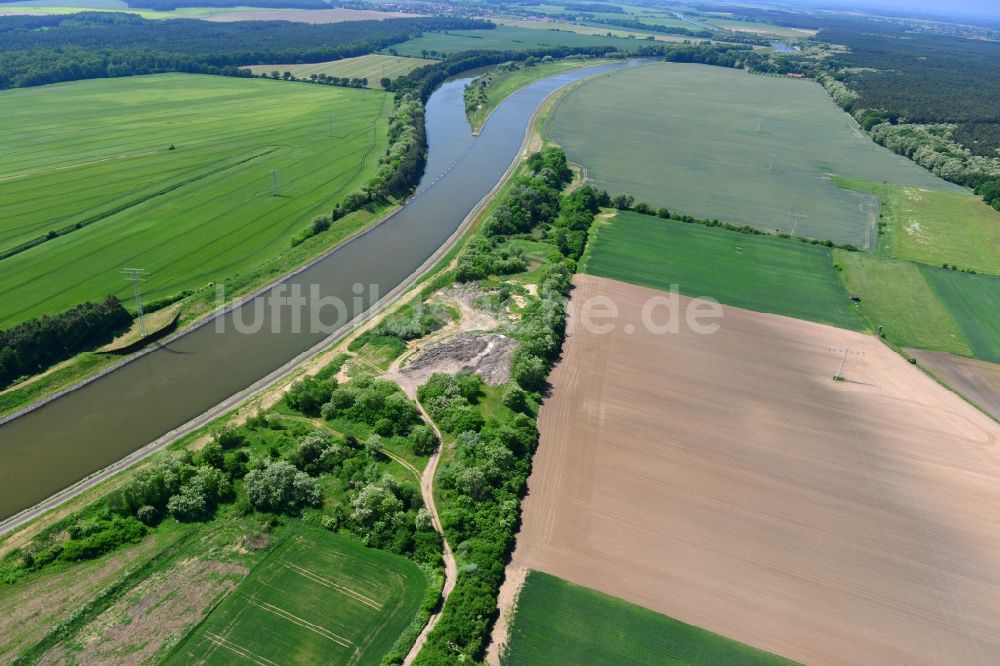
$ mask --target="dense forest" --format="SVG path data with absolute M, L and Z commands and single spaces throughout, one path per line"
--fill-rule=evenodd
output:
M 448 29 L 490 29 L 494 24 L 455 18 L 421 18 L 347 22 L 317 25 L 279 21 L 263 21 L 220 23 L 195 20 L 149 21 L 129 13 L 85 12 L 66 16 L 22 16 L 0 17 L 0 89 L 75 80 L 167 72 L 238 74 L 237 66 L 269 62 L 297 63 L 326 61 L 366 54 L 406 40 L 424 31 Z
M 933 34 L 915 33 L 890 23 L 883 23 L 877 33 L 845 28 L 825 28 L 817 34 L 816 39 L 849 47 L 851 52 L 838 55 L 826 63 L 830 68 L 848 68 L 840 78 L 859 95 L 854 108 L 878 109 L 911 123 L 953 123 L 959 125 L 952 137 L 977 154 L 995 157 L 1000 146 L 1000 66 L 1000 43 Z

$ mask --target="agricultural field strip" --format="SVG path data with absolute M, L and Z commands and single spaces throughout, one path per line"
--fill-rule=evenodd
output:
M 556 663 L 647 664 L 678 663 L 706 666 L 716 664 L 737 663 L 746 666 L 753 664 L 788 665 L 786 660 L 616 598 L 566 581 L 542 572 L 529 571 L 518 595 L 516 612 L 507 649 L 501 663 L 505 665 Z M 588 620 L 600 616 L 604 621 L 596 625 Z
M 384 119 L 385 95 L 375 93 L 363 104 L 344 104 L 363 93 L 327 87 L 271 82 L 287 91 L 309 91 L 350 112 L 337 115 L 341 123 L 330 140 L 344 144 L 346 149 L 336 150 L 330 159 L 318 152 L 313 159 L 323 159 L 322 169 L 313 169 L 308 159 L 296 159 L 303 149 L 288 145 L 288 139 L 304 147 L 312 141 L 309 135 L 318 125 L 325 131 L 328 114 L 317 114 L 316 121 L 301 122 L 267 160 L 275 167 L 282 167 L 282 188 L 296 195 L 292 198 L 268 198 L 267 205 L 254 205 L 254 200 L 270 194 L 270 179 L 239 169 L 229 174 L 217 174 L 184 188 L 181 203 L 190 213 L 178 218 L 172 206 L 149 209 L 149 203 L 133 210 L 144 217 L 142 223 L 122 227 L 122 216 L 92 226 L 6 260 L 10 269 L 7 284 L 0 280 L 0 292 L 12 293 L 7 321 L 24 316 L 29 309 L 59 296 L 53 280 L 59 272 L 38 265 L 34 259 L 41 251 L 65 272 L 78 262 L 85 275 L 61 297 L 68 306 L 96 296 L 88 281 L 105 284 L 106 293 L 125 293 L 118 280 L 109 277 L 115 268 L 103 268 L 91 260 L 93 252 L 110 260 L 112 252 L 128 262 L 148 251 L 150 229 L 165 243 L 179 250 L 191 248 L 183 261 L 147 260 L 149 270 L 157 270 L 159 281 L 149 287 L 161 296 L 200 279 L 207 281 L 220 272 L 242 265 L 264 252 L 276 253 L 282 247 L 274 242 L 289 236 L 315 213 L 324 210 L 351 187 L 360 186 L 363 172 L 375 168 L 371 153 L 386 140 L 378 136 L 379 123 L 371 124 L 370 119 L 376 112 Z M 26 298 L 21 286 L 26 278 L 38 285 L 41 277 L 43 290 L 38 299 Z M 91 175 L 102 181 L 127 161 L 115 163 L 113 170 L 99 164 Z M 224 225 L 239 220 L 245 233 L 234 239 L 226 235 Z M 202 235 L 209 232 L 217 237 L 206 242 L 192 242 L 191 225 Z M 47 222 L 37 223 L 29 238 L 47 232 L 52 225 Z M 95 187 L 84 178 L 75 180 L 76 187 L 94 193 Z M 210 245 L 225 241 L 229 252 L 217 253 Z M 188 77 L 170 77 L 164 82 L 167 89 Z M 235 79 L 227 85 L 262 84 Z M 178 170 L 190 169 L 189 159 L 178 164 Z M 180 149 L 162 153 L 170 157 L 185 152 Z M 214 154 L 225 158 L 225 143 Z M 131 210 L 124 214 L 126 220 L 135 218 Z M 281 219 L 279 227 L 271 223 L 271 219 Z M 138 170 L 134 168 L 124 171 L 134 175 Z M 212 126 L 201 130 L 210 134 Z M 74 200 L 72 190 L 66 198 Z M 162 200 L 173 202 L 174 196 Z
M 295 624 L 345 647 L 350 647 L 354 644 L 349 640 L 332 632 L 269 603 L 261 601 L 254 597 L 247 597 L 247 601 L 251 604 L 258 607 L 271 614 Z
M 356 78 L 367 78 L 369 87 L 379 87 L 379 78 L 386 77 L 391 79 L 405 74 L 418 67 L 434 62 L 426 59 L 390 56 L 373 54 L 359 57 L 309 64 L 289 64 L 255 65 L 248 68 L 256 74 L 271 74 L 274 70 L 283 73 L 288 71 L 298 78 L 307 78 L 312 74 L 325 74 L 330 76 Z
M 406 562 L 381 551 L 372 551 L 355 542 L 310 528 L 289 539 L 256 567 L 251 573 L 183 643 L 172 655 L 175 660 L 197 658 L 198 653 L 210 663 L 216 662 L 211 650 L 218 647 L 260 664 L 273 664 L 283 645 L 308 650 L 311 659 L 326 663 L 356 663 L 384 629 L 384 623 L 375 621 L 387 614 L 394 618 L 408 600 L 403 593 L 409 581 L 396 566 L 389 566 L 386 562 Z M 307 645 L 294 636 L 299 630 L 320 638 L 324 642 L 350 651 L 346 653 L 330 653 L 314 642 Z M 291 633 L 268 624 L 264 617 L 273 618 L 288 627 L 297 627 Z M 325 597 L 322 589 L 331 591 L 343 601 L 335 602 Z M 207 652 L 198 646 L 199 637 L 212 646 Z M 341 583 L 328 578 L 329 573 L 343 574 Z M 320 542 L 330 538 L 332 548 L 322 548 Z M 323 567 L 324 576 L 315 572 L 315 566 Z M 291 580 L 301 580 L 306 587 L 295 584 Z M 307 558 L 314 566 L 303 566 Z M 368 655 L 369 662 L 380 655 Z M 281 660 L 291 658 L 287 652 Z M 386 602 L 395 599 L 388 608 Z M 300 593 L 307 590 L 306 598 Z
M 932 175 L 905 158 L 876 145 L 858 131 L 852 119 L 835 106 L 821 87 L 812 82 L 751 75 L 738 70 L 704 65 L 665 63 L 623 70 L 592 79 L 566 94 L 553 109 L 545 126 L 546 137 L 564 148 L 572 161 L 586 166 L 591 183 L 612 192 L 625 192 L 648 204 L 704 218 L 711 218 L 835 242 L 862 245 L 870 234 L 869 206 L 863 193 L 841 189 L 832 178 L 833 174 L 953 192 L 964 190 Z M 635 100 L 626 106 L 621 99 Z
M 694 297 L 713 297 L 724 303 L 762 312 L 770 312 L 859 330 L 863 324 L 835 270 L 830 249 L 772 236 L 747 234 L 629 212 L 618 212 L 614 217 L 595 226 L 582 270 L 587 273 L 666 290 L 676 285 L 682 294 Z
M 265 96 L 243 98 L 237 94 L 221 105 L 213 98 L 212 113 L 199 108 L 165 107 L 158 103 L 130 105 L 125 111 L 102 122 L 90 115 L 65 121 L 63 108 L 54 109 L 56 119 L 46 120 L 52 115 L 51 106 L 34 106 L 37 95 L 33 89 L 26 91 L 10 91 L 0 94 L 0 101 L 8 111 L 8 140 L 19 149 L 6 155 L 0 183 L 33 176 L 39 179 L 12 187 L 0 187 L 0 192 L 7 200 L 8 219 L 0 226 L 0 242 L 8 242 L 8 230 L 17 230 L 23 238 L 46 232 L 58 221 L 72 222 L 106 205 L 109 192 L 118 197 L 155 188 L 162 180 L 187 174 L 191 168 L 208 168 L 232 159 L 232 155 L 256 125 L 282 126 L 282 131 L 304 131 L 303 119 L 295 118 L 291 128 L 286 110 L 264 106 L 277 90 Z M 366 117 L 365 108 L 344 107 L 335 119 L 348 127 Z M 54 86 L 51 94 L 73 102 L 79 91 L 64 95 L 65 88 Z M 318 112 L 314 126 L 325 131 L 327 118 Z M 129 164 L 127 168 L 109 161 L 139 159 L 139 164 Z M 20 215 L 36 221 L 30 225 L 13 223 Z M 361 128 L 341 138 L 355 139 L 368 128 Z M 303 100 L 320 101 L 322 96 L 311 92 Z M 166 151 L 170 144 L 178 144 L 178 151 Z M 58 172 L 75 169 L 73 177 Z M 159 161 L 141 160 L 159 154 Z M 51 197 L 51 191 L 59 191 L 63 196 Z M 254 115 L 241 119 L 249 108 Z M 288 147 L 281 142 L 271 148 Z M 100 118 L 101 107 L 94 114 Z M 96 159 L 83 159 L 96 154 Z
M 553 394 L 540 415 L 542 437 L 532 473 L 514 565 L 553 574 L 717 633 L 805 663 L 994 663 L 1000 654 L 1000 581 L 995 564 L 997 534 L 990 527 L 991 508 L 1000 503 L 1000 465 L 988 445 L 1000 438 L 997 424 L 920 372 L 873 337 L 801 321 L 726 308 L 721 330 L 709 336 L 682 328 L 680 335 L 626 335 L 621 323 L 639 320 L 641 307 L 656 291 L 578 274 L 573 299 L 579 303 L 603 293 L 619 306 L 618 326 L 607 336 L 572 326 L 562 361 L 552 378 Z M 847 346 L 852 350 L 842 383 L 829 379 Z
M 247 163 L 275 152 L 279 148 L 272 148 L 238 159 L 234 162 L 222 165 L 194 175 L 181 181 L 168 184 L 161 189 L 144 194 L 137 198 L 121 202 L 109 209 L 97 212 L 66 227 L 54 230 L 62 235 L 73 232 L 112 216 L 126 211 L 130 208 L 147 202 L 155 198 L 169 194 L 178 189 L 218 173 L 242 166 Z M 0 259 L 4 259 L 20 250 L 17 246 L 10 248 L 0 248 Z M 21 246 L 25 251 L 28 247 Z

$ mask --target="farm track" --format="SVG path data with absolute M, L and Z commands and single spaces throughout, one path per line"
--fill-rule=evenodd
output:
M 440 609 L 430 617 L 427 624 L 418 636 L 412 647 L 403 662 L 404 666 L 412 664 L 425 643 L 430 633 L 440 619 L 448 598 L 455 586 L 457 579 L 457 565 L 454 555 L 448 542 L 437 510 L 434 498 L 434 480 L 444 443 L 441 432 L 418 399 L 417 405 L 424 418 L 432 427 L 440 443 L 438 448 L 427 463 L 421 478 L 421 494 L 427 507 L 431 513 L 434 526 L 442 538 L 445 578 L 442 590 L 442 601 Z

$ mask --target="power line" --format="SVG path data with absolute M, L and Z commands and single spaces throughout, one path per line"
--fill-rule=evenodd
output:
M 809 216 L 803 213 L 789 213 L 792 223 L 791 235 L 795 235 L 798 225 L 809 220 Z
M 145 337 L 146 333 L 144 322 L 142 303 L 139 283 L 146 280 L 143 276 L 146 272 L 145 269 L 129 268 L 125 268 L 121 270 L 126 277 L 125 279 L 131 281 L 136 305 L 137 314 L 139 321 L 141 337 Z

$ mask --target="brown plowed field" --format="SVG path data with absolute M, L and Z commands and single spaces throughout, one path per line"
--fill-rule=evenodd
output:
M 955 355 L 943 352 L 936 352 L 913 349 L 906 349 L 908 353 L 916 358 L 921 366 L 930 370 L 932 374 L 956 391 L 978 406 L 996 419 L 1000 420 L 1000 364 Z
M 624 333 L 625 323 L 639 324 L 642 303 L 661 292 L 578 274 L 572 302 L 599 295 L 612 297 L 622 314 L 613 334 L 599 335 L 582 331 L 575 311 L 564 357 L 551 378 L 555 389 L 540 413 L 541 443 L 535 459 L 514 565 L 542 570 L 772 652 L 812 664 L 1000 664 L 1000 426 L 868 336 L 807 322 L 726 307 L 721 330 L 713 335 Z M 843 382 L 831 381 L 846 348 L 851 348 Z

